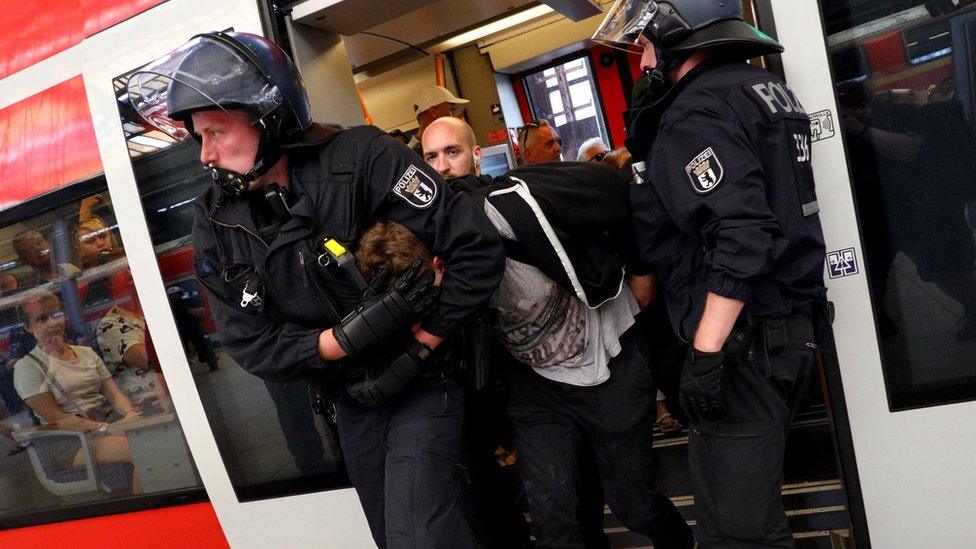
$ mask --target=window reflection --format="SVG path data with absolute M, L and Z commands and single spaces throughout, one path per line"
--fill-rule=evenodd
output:
M 921 2 L 873 2 L 869 8 L 845 0 L 823 1 L 831 34 L 832 63 L 842 131 L 846 142 L 858 212 L 890 399 L 893 409 L 976 398 L 976 371 L 972 357 L 976 347 L 976 242 L 972 220 L 976 189 L 976 136 L 972 124 L 973 97 L 970 85 L 974 47 L 964 36 L 976 21 L 976 7 L 956 6 L 950 10 L 930 9 Z
M 45 211 L 47 204 L 39 205 L 34 216 L 0 228 L 0 406 L 0 516 L 57 508 L 73 504 L 198 487 L 200 483 L 173 411 L 167 387 L 158 365 L 115 222 L 115 214 L 107 191 Z
M 328 409 L 315 401 L 304 382 L 282 383 L 265 382 L 241 369 L 223 349 L 205 298 L 193 276 L 193 251 L 191 239 L 194 199 L 212 183 L 198 160 L 199 148 L 191 139 L 177 144 L 168 139 L 147 142 L 146 137 L 155 137 L 153 128 L 132 109 L 125 94 L 124 77 L 120 77 L 115 84 L 120 93 L 119 110 L 125 130 L 133 167 L 170 306 L 206 413 L 226 468 L 239 499 L 248 500 L 349 486 L 339 449 L 337 429 Z

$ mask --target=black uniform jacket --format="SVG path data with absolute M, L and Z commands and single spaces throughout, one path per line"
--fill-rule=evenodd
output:
M 635 121 L 640 131 L 652 133 L 644 168 L 644 180 L 630 187 L 640 257 L 651 264 L 662 285 L 676 330 L 686 341 L 694 335 L 708 291 L 746 302 L 745 313 L 761 316 L 783 316 L 810 306 L 811 302 L 823 296 L 824 245 L 810 159 L 811 147 L 809 118 L 796 97 L 780 78 L 758 67 L 741 62 L 706 62 L 681 79 L 665 100 Z
M 316 346 L 320 332 L 333 326 L 354 308 L 362 291 L 347 270 L 322 255 L 319 243 L 325 238 L 333 238 L 352 251 L 360 233 L 377 220 L 393 220 L 406 226 L 447 263 L 437 311 L 421 325 L 430 333 L 446 337 L 488 302 L 503 273 L 504 257 L 498 234 L 469 198 L 453 193 L 439 175 L 409 149 L 374 127 L 362 126 L 322 136 L 288 148 L 290 209 L 292 217 L 282 225 L 276 237 L 266 243 L 259 235 L 258 206 L 255 199 L 229 199 L 213 187 L 195 201 L 194 238 L 196 275 L 206 289 L 221 339 L 233 358 L 248 371 L 268 380 L 327 379 L 339 370 L 319 357 Z

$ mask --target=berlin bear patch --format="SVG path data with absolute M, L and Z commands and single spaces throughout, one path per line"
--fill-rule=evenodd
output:
M 713 191 L 720 183 L 724 174 L 723 168 L 721 163 L 711 147 L 708 147 L 688 163 L 685 168 L 693 189 L 697 194 L 707 194 Z
M 433 180 L 419 168 L 411 164 L 393 187 L 393 193 L 415 208 L 424 209 L 430 206 L 435 200 L 437 193 L 437 188 Z

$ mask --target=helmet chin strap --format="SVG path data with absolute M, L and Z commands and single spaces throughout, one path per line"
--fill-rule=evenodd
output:
M 238 172 L 218 167 L 212 163 L 205 165 L 204 169 L 209 171 L 215 184 L 222 193 L 232 198 L 242 198 L 249 189 L 251 183 L 268 172 L 282 158 L 282 153 L 280 147 L 272 142 L 271 136 L 263 120 L 257 120 L 261 126 L 258 151 L 255 156 L 255 162 L 251 169 L 242 174 Z
M 666 48 L 661 46 L 657 41 L 653 41 L 655 48 L 656 64 L 654 68 L 649 70 L 644 73 L 649 80 L 649 86 L 648 95 L 649 103 L 653 103 L 657 100 L 664 97 L 675 83 L 669 81 L 669 75 L 674 74 L 681 66 L 692 54 L 691 52 L 684 52 L 680 54 L 676 54 L 669 52 Z

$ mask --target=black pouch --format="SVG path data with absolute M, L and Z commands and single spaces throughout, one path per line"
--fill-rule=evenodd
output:
M 787 318 L 765 318 L 762 323 L 763 331 L 763 340 L 766 353 L 772 355 L 779 353 L 787 347 L 788 343 L 787 322 Z
M 824 298 L 819 300 L 814 304 L 813 317 L 814 335 L 815 339 L 814 343 L 820 347 L 827 339 L 831 329 L 835 316 L 835 308 L 834 303 Z
M 737 322 L 723 346 L 723 351 L 728 358 L 737 363 L 744 363 L 753 360 L 755 356 L 753 349 L 753 345 L 756 333 L 756 326 L 750 319 L 746 318 Z

